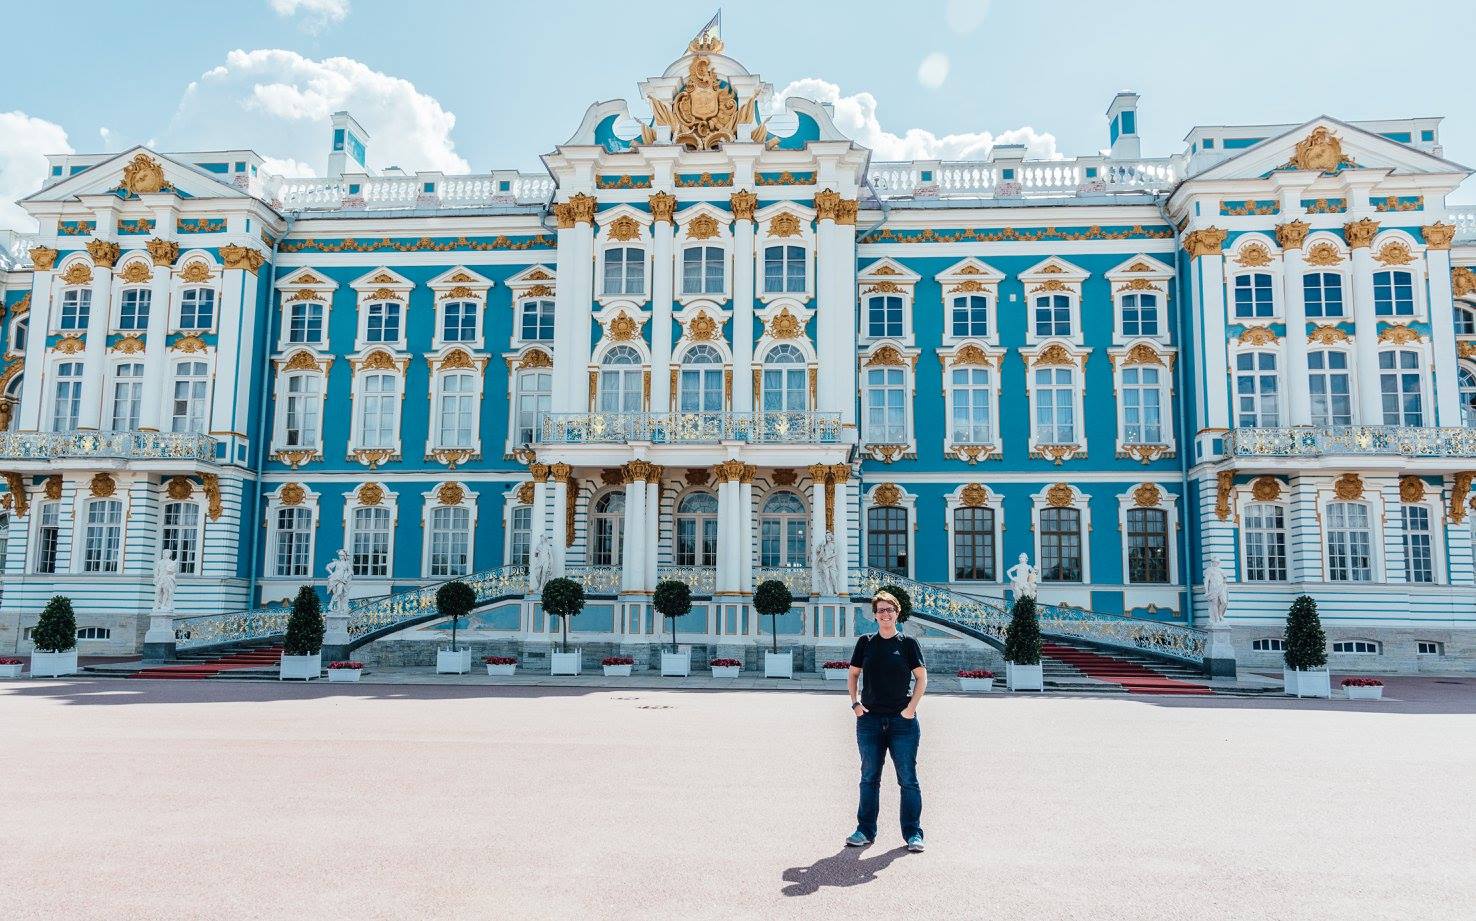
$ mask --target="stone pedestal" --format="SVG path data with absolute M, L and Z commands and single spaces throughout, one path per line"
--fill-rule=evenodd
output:
M 1230 630 L 1227 624 L 1211 625 L 1208 629 L 1209 638 L 1204 663 L 1206 676 L 1236 678 L 1236 657 Z
M 350 659 L 349 645 L 351 641 L 348 630 L 349 616 L 348 612 L 336 613 L 331 608 L 325 616 L 325 630 L 322 654 L 324 662 L 342 661 Z
M 142 658 L 149 661 L 162 660 L 173 660 L 176 656 L 176 641 L 174 621 L 174 615 L 172 611 L 165 612 L 155 611 L 150 614 L 149 628 L 145 636 L 142 651 Z

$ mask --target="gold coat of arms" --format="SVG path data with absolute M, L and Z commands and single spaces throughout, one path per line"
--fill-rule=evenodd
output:
M 699 55 L 692 59 L 686 82 L 669 107 L 657 100 L 651 100 L 656 121 L 671 127 L 673 134 L 673 142 L 694 150 L 715 149 L 719 144 L 735 139 L 739 123 L 751 116 L 752 100 L 740 110 L 733 89 L 722 86 L 707 57 Z

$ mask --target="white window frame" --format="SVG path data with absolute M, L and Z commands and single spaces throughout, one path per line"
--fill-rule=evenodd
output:
M 1169 304 L 1175 272 L 1172 268 L 1155 257 L 1139 254 L 1124 261 L 1105 274 L 1113 293 L 1113 344 L 1121 346 L 1141 341 L 1167 346 L 1172 338 L 1170 327 Z M 1158 331 L 1155 335 L 1126 334 L 1124 324 L 1125 298 L 1135 295 L 1151 295 L 1157 298 Z
M 732 233 L 731 214 L 705 203 L 701 203 L 684 209 L 675 216 L 676 230 L 673 248 L 672 276 L 675 301 L 682 305 L 701 299 L 713 300 L 722 303 L 730 299 L 733 288 L 734 251 Z M 688 292 L 685 287 L 685 258 L 687 249 L 712 246 L 720 250 L 723 267 L 723 283 L 717 292 Z M 694 220 L 704 216 L 712 218 L 718 227 L 716 236 L 698 239 L 691 237 L 691 225 Z M 760 286 L 763 280 L 759 277 L 756 282 Z
M 1235 428 L 1258 427 L 1280 428 L 1288 426 L 1288 418 L 1285 356 L 1282 349 L 1278 346 L 1250 347 L 1232 349 L 1229 354 L 1229 373 L 1228 377 L 1232 424 Z M 1267 426 L 1258 408 L 1255 426 L 1247 426 L 1241 421 L 1240 404 L 1240 394 L 1238 390 L 1238 360 L 1241 355 L 1255 355 L 1263 353 L 1273 355 L 1276 365 L 1276 400 L 1277 420 L 1275 426 Z M 1251 372 L 1259 378 L 1264 372 L 1257 369 Z M 1259 402 L 1261 392 L 1258 386 L 1257 397 Z
M 1367 639 L 1347 639 L 1332 641 L 1329 646 L 1330 654 L 1357 656 L 1377 656 L 1383 654 L 1383 644 L 1379 641 Z M 1372 648 L 1340 648 L 1338 647 L 1365 646 Z
M 203 382 L 204 388 L 201 428 L 197 434 L 209 434 L 212 414 L 214 364 L 208 353 L 200 355 L 187 355 L 183 357 L 170 359 L 170 373 L 167 383 L 168 388 L 165 396 L 167 404 L 163 422 L 171 433 L 175 431 L 175 396 L 177 384 L 181 381 L 180 372 L 181 367 L 187 364 L 197 364 L 204 365 L 203 377 L 189 378 L 190 381 Z
M 1176 456 L 1177 447 L 1174 420 L 1176 408 L 1174 402 L 1174 369 L 1178 357 L 1176 349 L 1160 346 L 1155 338 L 1131 340 L 1122 347 L 1108 350 L 1112 363 L 1116 413 L 1116 456 L 1120 458 L 1134 456 L 1134 449 L 1159 446 L 1162 451 L 1146 453 L 1139 452 L 1144 463 L 1151 458 Z M 1160 440 L 1156 442 L 1130 442 L 1127 437 L 1127 423 L 1124 398 L 1126 388 L 1125 373 L 1128 369 L 1152 368 L 1158 372 L 1159 380 L 1157 387 L 1160 407 Z M 1144 350 L 1136 348 L 1140 344 L 1153 353 L 1155 361 L 1146 360 Z
M 1092 529 L 1090 497 L 1079 488 L 1071 485 L 1072 501 L 1061 508 L 1075 508 L 1080 514 L 1080 533 L 1082 549 L 1082 578 L 1078 581 L 1051 581 L 1049 585 L 1064 586 L 1087 586 L 1092 584 L 1091 553 L 1091 539 Z M 1047 486 L 1032 496 L 1032 538 L 1033 546 L 1032 563 L 1042 567 L 1042 579 L 1044 583 L 1044 560 L 1042 554 L 1042 534 L 1041 515 L 1044 510 L 1057 507 L 1051 504 L 1048 497 L 1052 486 Z
M 1383 526 L 1384 504 L 1375 487 L 1366 482 L 1363 497 L 1351 500 L 1340 499 L 1332 491 L 1331 485 L 1318 491 L 1318 511 L 1320 524 L 1319 547 L 1322 558 L 1322 578 L 1324 582 L 1349 586 L 1372 585 L 1385 581 L 1384 539 Z M 1341 503 L 1363 505 L 1367 508 L 1370 564 L 1368 580 L 1333 579 L 1331 573 L 1332 567 L 1330 539 L 1332 534 L 1330 506 Z
M 519 511 L 527 509 L 529 517 L 529 544 L 528 548 L 530 557 L 539 532 L 539 522 L 534 518 L 538 507 L 536 503 L 526 503 L 521 500 L 518 489 L 512 488 L 504 492 L 502 516 L 502 562 L 504 566 L 523 565 L 515 562 L 514 553 L 515 518 Z
M 435 511 L 439 509 L 456 509 L 466 511 L 468 516 L 466 576 L 476 572 L 477 493 L 467 489 L 464 483 L 447 481 L 438 484 L 430 490 L 422 493 L 422 513 L 421 522 L 423 536 L 421 551 L 420 571 L 422 579 L 439 580 L 463 577 L 456 576 L 432 575 L 433 542 L 432 523 Z M 451 485 L 460 490 L 461 500 L 454 504 L 444 503 L 441 492 Z
M 25 573 L 40 575 L 55 575 L 68 573 L 71 568 L 71 548 L 68 536 L 68 524 L 75 530 L 75 517 L 71 514 L 73 506 L 66 503 L 66 492 L 62 499 L 54 500 L 39 498 L 31 509 Z M 41 568 L 42 530 L 45 526 L 45 511 L 54 508 L 56 516 L 56 540 L 51 568 L 43 572 Z
M 717 568 L 719 552 L 716 548 L 710 565 L 702 562 L 703 524 L 710 521 L 715 523 L 721 533 L 721 506 L 712 512 L 695 512 L 689 513 L 681 511 L 683 503 L 694 496 L 703 495 L 718 501 L 718 495 L 715 485 L 689 488 L 682 491 L 674 498 L 671 505 L 670 532 L 670 551 L 673 565 L 707 568 Z M 683 518 L 693 518 L 697 525 L 695 532 L 694 563 L 680 562 L 680 524 Z M 761 511 L 755 513 L 753 546 L 755 566 L 760 558 L 761 538 L 759 521 L 761 517 Z M 590 548 L 593 543 L 591 530 Z
M 907 550 L 907 570 L 904 577 L 912 579 L 916 571 L 917 495 L 910 492 L 900 484 L 890 484 L 898 487 L 899 501 L 893 506 L 905 510 L 907 517 L 905 529 Z M 869 514 L 872 509 L 885 507 L 876 501 L 876 491 L 882 483 L 869 488 L 863 496 L 859 527 L 860 533 L 860 542 L 857 553 L 867 567 L 881 568 L 870 559 L 869 534 Z
M 268 536 L 266 544 L 266 554 L 262 562 L 265 579 L 286 581 L 298 584 L 308 584 L 314 579 L 316 568 L 316 543 L 319 521 L 319 494 L 305 486 L 299 486 L 303 491 L 304 499 L 295 505 L 289 505 L 282 500 L 283 489 L 289 484 L 283 483 L 267 495 L 267 506 L 263 527 Z M 278 512 L 290 508 L 299 508 L 308 511 L 307 538 L 307 573 L 299 575 L 280 575 L 277 571 L 279 531 L 278 526 Z
M 1162 482 L 1155 482 L 1159 501 L 1151 505 L 1140 505 L 1134 489 L 1118 494 L 1118 523 L 1122 564 L 1122 582 L 1123 586 L 1146 587 L 1171 587 L 1177 585 L 1179 580 L 1178 554 L 1180 521 L 1177 494 L 1170 492 Z M 1128 516 L 1131 511 L 1144 509 L 1164 512 L 1166 517 L 1167 580 L 1163 582 L 1132 582 L 1129 554 Z
M 999 413 L 1000 375 L 1005 349 L 992 347 L 984 339 L 958 339 L 954 346 L 936 350 L 941 364 L 944 396 L 943 449 L 945 456 L 954 456 L 959 448 L 983 448 L 978 452 L 969 452 L 972 460 L 1002 456 Z M 992 376 L 988 396 L 989 429 L 987 442 L 959 442 L 955 440 L 952 422 L 957 388 L 953 379 L 955 371 L 985 370 Z M 982 361 L 975 360 L 975 349 L 985 357 Z
M 205 555 L 204 554 L 207 516 L 204 504 L 195 499 L 173 499 L 166 495 L 161 497 L 159 505 L 159 547 L 158 554 L 161 558 L 168 549 L 165 540 L 165 531 L 169 527 L 166 522 L 167 510 L 171 505 L 192 506 L 195 511 L 196 523 L 192 531 L 195 552 L 194 571 L 187 571 L 176 552 L 175 559 L 179 566 L 179 575 L 184 578 L 203 576 Z
M 79 370 L 75 377 L 69 376 L 66 380 L 75 382 L 77 395 L 77 412 L 71 428 L 61 431 L 66 432 L 76 431 L 76 426 L 80 424 L 83 392 L 85 388 L 85 366 L 81 355 L 54 356 L 49 365 L 49 373 L 42 378 L 49 383 L 43 394 L 46 410 L 43 419 L 44 431 L 57 432 L 58 385 L 61 381 L 60 367 L 65 364 L 75 364 Z
M 379 485 L 382 497 L 379 502 L 371 505 L 361 501 L 364 485 L 346 495 L 343 513 L 343 547 L 349 550 L 351 562 L 355 554 L 355 544 L 358 528 L 356 524 L 357 513 L 362 510 L 384 510 L 388 515 L 389 521 L 384 575 L 354 575 L 355 581 L 369 583 L 389 582 L 395 578 L 395 556 L 398 519 L 398 495 L 381 484 L 373 484 Z
M 864 450 L 873 445 L 904 445 L 904 456 L 915 456 L 917 451 L 915 418 L 916 384 L 916 362 L 920 350 L 905 348 L 895 340 L 880 340 L 862 357 L 860 373 L 861 395 L 861 443 Z M 902 379 L 905 442 L 890 440 L 874 432 L 869 417 L 870 371 L 899 369 Z M 892 352 L 901 357 L 900 365 L 891 360 Z
M 1394 345 L 1381 346 L 1376 350 L 1374 375 L 1379 386 L 1380 416 L 1378 420 L 1359 420 L 1364 424 L 1386 425 L 1383 409 L 1383 377 L 1386 372 L 1400 374 L 1411 369 L 1383 369 L 1380 364 L 1383 355 L 1387 353 L 1412 352 L 1416 355 L 1416 364 L 1413 370 L 1418 375 L 1420 404 L 1420 427 L 1434 425 L 1435 409 L 1431 392 L 1431 374 L 1427 372 L 1432 366 L 1429 342 L 1423 339 L 1418 342 Z M 1410 424 L 1403 421 L 1403 408 L 1400 412 L 1401 421 L 1392 424 L 1403 426 Z
M 785 371 L 800 369 L 804 371 L 806 381 L 805 412 L 814 412 L 818 369 L 818 361 L 813 347 L 807 338 L 791 339 L 774 339 L 766 334 L 754 348 L 754 389 L 753 398 L 756 412 L 777 412 L 764 408 L 764 395 L 768 389 L 763 383 L 764 377 L 771 369 Z M 775 350 L 787 346 L 797 349 L 804 360 L 800 363 L 769 363 L 770 356 Z
M 1258 500 L 1247 493 L 1241 494 L 1239 504 L 1241 525 L 1238 529 L 1240 557 L 1240 580 L 1248 584 L 1284 584 L 1295 579 L 1296 571 L 1293 556 L 1294 552 L 1292 520 L 1291 515 L 1291 502 L 1284 484 L 1279 484 L 1281 488 L 1279 497 L 1272 500 Z M 1280 508 L 1282 524 L 1280 531 L 1285 579 L 1253 579 L 1248 575 L 1251 556 L 1249 544 L 1250 529 L 1246 522 L 1247 509 L 1254 505 Z M 1256 533 L 1272 533 L 1269 528 Z M 1265 568 L 1269 571 L 1269 562 Z
M 520 440 L 522 405 L 524 394 L 523 381 L 529 376 L 545 374 L 549 376 L 550 387 L 547 393 L 548 409 L 543 412 L 545 416 L 552 411 L 552 392 L 555 369 L 550 366 L 523 368 L 514 367 L 510 372 L 510 384 L 507 450 L 509 454 L 517 447 L 526 443 Z M 539 441 L 540 427 L 535 417 L 531 441 Z
M 1331 411 L 1331 391 L 1328 392 L 1329 408 L 1329 422 L 1318 422 L 1315 417 L 1316 412 L 1315 403 L 1316 396 L 1311 385 L 1314 376 L 1320 376 L 1325 379 L 1334 374 L 1345 374 L 1348 382 L 1349 425 L 1360 424 L 1358 385 L 1355 364 L 1356 359 L 1351 346 L 1312 344 L 1307 351 L 1307 372 L 1309 404 L 1312 408 L 1313 417 L 1310 423 L 1315 426 L 1333 426 Z M 1314 353 L 1337 353 L 1344 357 L 1346 367 L 1341 369 L 1331 369 L 1326 367 L 1313 369 L 1311 359 Z
M 1067 443 L 1045 442 L 1040 440 L 1037 424 L 1037 370 L 1071 368 L 1073 379 L 1073 417 L 1074 451 L 1061 459 L 1084 456 L 1086 452 L 1085 418 L 1085 366 L 1092 350 L 1073 346 L 1063 338 L 1043 340 L 1035 348 L 1022 348 L 1020 352 L 1026 363 L 1026 377 L 1028 401 L 1028 448 L 1033 458 L 1045 456 L 1043 449 L 1049 447 L 1060 448 Z M 1058 345 L 1064 348 L 1071 363 L 1050 362 L 1042 364 L 1041 360 L 1052 347 Z
M 650 412 L 648 400 L 649 389 L 646 385 L 651 373 L 650 354 L 644 340 L 638 338 L 624 343 L 603 338 L 596 348 L 594 360 L 588 368 L 588 374 L 592 376 L 595 382 L 595 404 L 589 407 L 591 412 L 599 412 L 600 397 L 604 390 L 603 383 L 603 375 L 606 368 L 617 369 L 623 372 L 633 370 L 638 370 L 641 387 L 640 412 Z M 605 365 L 605 361 L 610 353 L 623 347 L 630 348 L 635 352 L 639 360 L 638 364 Z M 671 396 L 673 408 L 675 404 L 675 392 Z M 621 407 L 617 412 L 627 412 Z
M 514 300 L 512 342 L 514 347 L 537 346 L 551 350 L 555 341 L 557 326 L 555 318 L 555 331 L 546 339 L 530 339 L 523 336 L 523 325 L 524 311 L 534 305 L 548 304 L 552 310 L 556 302 L 553 295 L 525 295 L 520 295 Z
M 477 272 L 457 265 L 427 282 L 434 300 L 434 326 L 432 332 L 431 351 L 440 352 L 460 348 L 476 353 L 486 349 L 488 327 L 491 322 L 489 311 L 489 292 L 494 282 Z M 450 341 L 445 339 L 445 312 L 448 304 L 469 302 L 475 305 L 477 323 L 476 334 L 472 340 Z M 516 335 L 516 324 L 512 334 Z M 413 311 L 407 310 L 407 317 Z
M 945 347 L 962 345 L 969 342 L 998 347 L 1000 341 L 999 327 L 1003 311 L 998 287 L 1005 274 L 975 257 L 968 257 L 950 266 L 933 277 L 942 291 L 942 342 Z M 987 301 L 987 333 L 982 336 L 953 334 L 953 301 L 959 297 L 983 296 Z
M 131 336 L 141 336 L 147 333 L 148 325 L 148 317 L 152 315 L 155 308 L 153 301 L 153 287 L 147 283 L 120 284 L 115 294 L 116 299 L 110 324 L 110 333 Z M 138 293 L 141 297 L 146 294 L 148 301 L 148 314 L 145 318 L 143 325 L 126 328 L 122 327 L 122 315 L 125 296 L 131 293 Z M 217 303 L 216 314 L 219 312 Z
M 1401 230 L 1390 229 L 1379 233 L 1372 242 L 1369 251 L 1373 263 L 1370 279 L 1370 291 L 1372 296 L 1374 276 L 1383 271 L 1397 272 L 1402 271 L 1409 272 L 1411 276 L 1413 304 L 1413 314 L 1375 315 L 1376 322 L 1400 323 L 1427 322 L 1430 317 L 1427 275 L 1426 247 Z M 1390 243 L 1403 244 L 1413 258 L 1408 263 L 1386 262 L 1379 261 L 1384 247 Z M 1369 309 L 1376 312 L 1377 304 L 1376 299 Z
M 138 424 L 122 431 L 135 431 L 141 426 L 144 413 L 145 378 L 149 371 L 141 356 L 131 356 L 109 362 L 104 383 L 104 403 L 102 420 L 107 430 L 120 431 L 114 424 L 117 414 L 117 385 L 125 381 L 137 388 Z M 138 367 L 141 371 L 140 375 L 124 378 L 119 376 L 120 369 L 127 366 Z
M 482 451 L 481 420 L 485 394 L 487 358 L 474 356 L 466 349 L 450 347 L 431 361 L 430 411 L 428 416 L 426 453 L 428 458 L 434 451 L 471 451 L 471 459 L 480 458 Z M 469 374 L 473 382 L 471 394 L 473 405 L 471 432 L 471 442 L 469 446 L 448 445 L 441 442 L 440 405 L 446 379 L 449 374 Z M 449 368 L 446 364 L 454 364 L 459 366 Z M 471 364 L 470 368 L 460 366 L 467 363 Z M 466 357 L 457 356 L 458 351 Z
M 214 272 L 210 282 L 181 283 L 171 298 L 171 307 L 170 326 L 171 330 L 179 333 L 200 335 L 215 334 L 219 329 L 222 301 L 219 281 L 222 273 Z M 184 297 L 189 291 L 211 290 L 213 299 L 212 303 L 211 324 L 206 327 L 192 325 L 187 327 L 183 325 Z
M 1026 342 L 1028 346 L 1042 346 L 1051 342 L 1062 342 L 1078 348 L 1084 344 L 1081 302 L 1083 285 L 1092 274 L 1062 258 L 1052 256 L 1018 275 L 1024 289 L 1022 300 L 1024 309 Z M 1035 311 L 1038 297 L 1064 295 L 1068 302 L 1071 331 L 1069 335 L 1037 335 Z
M 329 379 L 328 371 L 333 361 L 331 357 L 319 358 L 310 351 L 295 349 L 292 354 L 273 361 L 277 365 L 274 386 L 274 392 L 272 448 L 273 453 L 285 451 L 310 451 L 313 458 L 323 458 L 324 446 L 324 411 Z M 287 425 L 289 390 L 288 380 L 298 374 L 315 375 L 319 378 L 317 417 L 317 446 L 291 445 L 287 443 Z M 317 369 L 305 367 L 311 362 Z
M 386 347 L 374 347 L 364 354 L 350 360 L 353 371 L 351 381 L 351 417 L 349 441 L 349 455 L 362 451 L 390 451 L 390 460 L 400 459 L 402 455 L 405 401 L 407 394 L 408 358 L 395 358 Z M 363 419 L 364 401 L 367 397 L 367 378 L 379 375 L 388 375 L 396 380 L 394 407 L 394 437 L 389 445 L 372 446 L 365 443 Z M 367 367 L 372 357 L 377 367 Z M 381 367 L 387 361 L 394 367 Z M 382 354 L 375 359 L 375 352 Z
M 328 278 L 325 272 L 310 268 L 302 268 L 291 273 L 277 282 L 278 308 L 276 313 L 279 323 L 276 349 L 280 353 L 302 350 L 321 352 L 328 348 L 330 336 L 331 318 L 334 294 L 339 285 Z M 291 307 L 298 303 L 314 303 L 320 305 L 323 311 L 322 337 L 316 342 L 294 343 L 290 341 Z
M 986 496 L 983 502 L 975 507 L 964 502 L 963 493 L 968 484 L 963 484 L 945 495 L 945 531 L 947 535 L 948 559 L 948 582 L 953 584 L 970 585 L 1001 585 L 1006 581 L 1003 550 L 1005 523 L 1002 494 L 995 490 L 985 487 Z M 961 580 L 957 578 L 957 561 L 955 523 L 955 513 L 966 508 L 986 508 L 992 510 L 994 517 L 994 542 L 993 565 L 995 578 L 991 580 Z
M 1397 504 L 1400 536 L 1398 543 L 1399 551 L 1404 557 L 1404 581 L 1411 586 L 1437 586 L 1450 584 L 1446 567 L 1445 510 L 1438 499 L 1439 487 L 1431 487 L 1423 501 Z M 1411 568 L 1408 550 L 1408 534 L 1404 522 L 1404 508 L 1419 507 L 1425 510 L 1429 520 L 1430 556 L 1432 582 L 1416 582 L 1411 579 Z
M 809 302 L 815 297 L 816 285 L 816 252 L 815 211 L 794 201 L 775 202 L 755 212 L 756 229 L 754 241 L 754 266 L 755 294 L 760 303 L 767 305 L 773 301 L 785 299 Z M 765 284 L 765 250 L 772 245 L 793 245 L 803 248 L 806 268 L 804 290 L 800 292 L 768 291 Z M 798 221 L 798 233 L 788 236 L 777 236 L 772 231 L 772 220 L 782 213 L 792 214 Z
M 74 518 L 73 536 L 74 542 L 72 557 L 74 575 L 118 575 L 124 571 L 127 549 L 129 505 L 127 490 L 121 483 L 119 489 L 112 497 L 102 498 L 78 494 L 76 501 L 76 514 Z M 87 569 L 87 548 L 91 527 L 92 506 L 106 503 L 117 504 L 119 511 L 119 519 L 117 524 L 118 546 L 113 568 Z
M 770 569 L 808 569 L 815 544 L 812 532 L 813 516 L 810 504 L 803 492 L 796 486 L 777 486 L 768 490 L 761 499 L 755 502 L 754 565 L 759 568 Z M 770 567 L 763 564 L 763 526 L 766 521 L 776 521 L 780 523 L 779 543 L 781 559 L 788 555 L 788 524 L 797 520 L 802 522 L 805 540 L 804 551 L 800 560 L 791 559 L 787 562 Z M 800 504 L 800 512 L 771 512 L 767 510 L 768 503 L 781 494 L 795 496 Z
M 10 317 L 5 343 L 6 347 L 4 353 L 7 359 L 23 357 L 30 334 L 30 312 Z M 18 338 L 23 337 L 27 340 L 26 342 L 18 342 Z M 9 309 L 14 309 L 13 303 Z

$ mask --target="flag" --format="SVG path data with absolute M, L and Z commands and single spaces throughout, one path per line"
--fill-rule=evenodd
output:
M 698 50 L 717 51 L 722 49 L 721 32 L 721 10 L 719 9 L 711 19 L 697 34 L 689 44 L 689 49 L 694 51 Z

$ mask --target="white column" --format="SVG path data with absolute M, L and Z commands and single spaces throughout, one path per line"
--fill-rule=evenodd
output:
M 834 515 L 833 530 L 836 546 L 836 584 L 840 587 L 842 596 L 849 596 L 849 586 L 851 533 L 848 524 L 848 515 L 850 506 L 849 491 L 850 468 L 845 464 L 838 464 L 831 467 L 834 495 Z
M 211 419 L 209 431 L 216 436 L 244 437 L 247 421 L 247 408 L 250 401 L 251 349 L 257 312 L 255 308 L 258 288 L 258 272 L 247 267 L 233 268 L 228 267 L 224 271 L 219 315 L 214 384 L 211 389 Z
M 650 198 L 653 220 L 650 231 L 652 240 L 653 269 L 652 273 L 651 400 L 649 411 L 657 413 L 667 412 L 671 404 L 670 379 L 669 371 L 673 344 L 672 335 L 672 323 L 675 263 L 673 253 L 673 234 L 672 217 L 676 200 L 668 193 L 658 193 Z
M 622 558 L 622 592 L 638 592 L 646 590 L 645 581 L 645 557 L 647 542 L 646 512 L 647 508 L 645 475 L 647 466 L 642 461 L 624 465 L 625 503 Z
M 103 380 L 105 372 L 106 343 L 110 321 L 113 284 L 113 268 L 95 265 L 93 270 L 92 295 L 83 354 L 83 379 L 78 429 L 97 430 L 101 424 Z
M 1323 537 L 1317 501 L 1318 482 L 1313 476 L 1290 477 L 1290 492 L 1288 504 L 1288 578 L 1294 582 L 1323 582 Z
M 38 431 L 45 427 L 42 422 L 43 392 L 48 384 L 46 362 L 48 337 L 53 325 L 54 262 L 46 262 L 47 269 L 37 267 L 33 275 L 24 376 L 16 431 Z M 52 260 L 56 259 L 56 250 L 49 250 Z
M 831 469 L 829 465 L 815 464 L 807 468 L 811 477 L 810 514 L 811 527 L 809 537 L 810 549 L 810 559 L 814 560 L 814 551 L 824 541 L 826 533 L 825 504 L 826 481 Z
M 1285 306 L 1286 331 L 1285 344 L 1286 367 L 1282 373 L 1287 386 L 1290 424 L 1296 426 L 1311 425 L 1311 411 L 1307 364 L 1308 345 L 1303 282 L 1305 264 L 1299 238 L 1292 246 L 1287 239 L 1282 243 L 1283 275 L 1283 302 Z
M 166 355 L 166 339 L 172 307 L 171 299 L 173 274 L 172 267 L 155 265 L 150 285 L 150 303 L 145 338 L 143 391 L 140 412 L 140 430 L 155 432 L 161 431 L 165 381 L 169 371 Z
M 645 580 L 645 586 L 653 591 L 658 581 L 658 556 L 660 528 L 660 504 L 661 482 L 663 470 L 659 465 L 650 465 L 646 481 L 646 529 Z
M 737 201 L 733 207 L 735 219 L 732 229 L 733 356 L 734 376 L 732 411 L 740 414 L 760 409 L 754 402 L 752 371 L 754 344 L 753 320 L 755 287 L 754 268 L 754 227 L 751 209 L 742 209 L 743 201 Z
M 752 479 L 756 472 L 756 467 L 746 464 L 739 481 L 737 510 L 739 521 L 740 546 L 739 589 L 746 593 L 752 593 L 754 586 L 754 527 Z
M 553 555 L 555 563 L 554 570 L 556 574 L 563 575 L 566 571 L 568 547 L 566 543 L 568 508 L 567 499 L 570 486 L 569 479 L 571 471 L 568 464 L 558 463 L 551 466 L 552 484 L 552 503 L 551 516 Z
M 1211 227 L 1191 233 L 1183 242 L 1191 258 L 1191 290 L 1194 303 L 1192 314 L 1202 325 L 1203 359 L 1204 375 L 1200 385 L 1200 429 L 1227 429 L 1230 423 L 1228 394 L 1226 324 L 1224 292 L 1224 263 L 1221 249 L 1226 231 Z
M 858 387 L 855 348 L 857 338 L 855 298 L 855 201 L 833 201 L 826 206 L 823 192 L 816 195 L 817 213 L 816 247 L 817 341 L 820 367 L 824 369 L 818 380 L 817 411 L 840 413 L 843 423 L 855 425 Z
M 738 518 L 736 514 L 739 501 L 739 470 L 741 462 L 730 460 L 718 465 L 715 470 L 718 483 L 718 554 L 715 591 L 719 595 L 736 593 L 739 589 L 740 571 L 738 548 L 741 538 Z
M 1374 267 L 1369 245 L 1374 232 L 1367 232 L 1367 240 L 1358 235 L 1348 241 L 1351 249 L 1353 313 L 1355 324 L 1354 352 L 1356 384 L 1358 392 L 1359 415 L 1355 422 L 1362 425 L 1383 425 L 1383 417 L 1379 378 L 1377 327 L 1372 279 Z
M 1426 228 L 1426 258 L 1434 365 L 1434 379 L 1431 384 L 1431 391 L 1435 394 L 1437 425 L 1455 428 L 1463 424 L 1457 380 L 1458 361 L 1454 331 L 1454 324 L 1449 237 L 1443 237 L 1445 245 L 1439 246 L 1430 228 Z
M 557 283 L 555 295 L 555 320 L 554 359 L 561 371 L 554 378 L 551 402 L 552 412 L 583 412 L 588 408 L 585 372 L 589 357 L 593 272 L 593 219 L 595 199 L 591 196 L 581 194 L 552 206 L 558 222 Z

